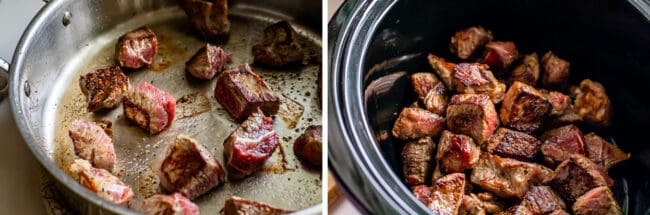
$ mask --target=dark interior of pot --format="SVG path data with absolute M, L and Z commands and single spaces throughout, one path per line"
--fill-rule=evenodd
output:
M 650 23 L 631 3 L 623 1 L 478 1 L 400 1 L 388 12 L 376 30 L 365 59 L 365 103 L 370 126 L 378 140 L 385 159 L 390 165 L 396 175 L 402 178 L 400 153 L 403 143 L 389 135 L 393 124 L 402 108 L 411 104 L 417 99 L 411 89 L 408 74 L 423 71 L 433 71 L 426 59 L 426 53 L 432 53 L 445 58 L 452 62 L 461 62 L 449 52 L 450 37 L 458 30 L 479 25 L 491 30 L 497 41 L 514 41 L 521 55 L 535 52 L 540 56 L 550 50 L 570 62 L 570 84 L 577 85 L 582 80 L 587 78 L 603 83 L 613 104 L 613 126 L 606 129 L 597 129 L 581 126 L 584 133 L 594 131 L 618 145 L 623 151 L 631 153 L 631 158 L 610 170 L 610 176 L 616 180 L 613 190 L 619 203 L 628 214 L 647 214 L 650 207 L 650 147 L 645 135 L 650 125 L 650 102 L 647 85 L 650 81 Z

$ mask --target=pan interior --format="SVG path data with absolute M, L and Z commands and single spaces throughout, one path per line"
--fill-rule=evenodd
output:
M 157 193 L 164 193 L 154 171 L 155 157 L 162 147 L 178 134 L 186 134 L 204 144 L 224 166 L 223 141 L 238 125 L 214 98 L 215 80 L 200 81 L 186 75 L 185 63 L 205 42 L 193 29 L 187 16 L 177 7 L 171 7 L 140 15 L 87 42 L 84 48 L 62 68 L 53 88 L 48 94 L 44 114 L 43 131 L 45 135 L 44 148 L 59 167 L 65 170 L 75 157 L 68 130 L 72 122 L 77 119 L 108 120 L 113 123 L 113 138 L 117 159 L 113 172 L 132 188 L 136 195 L 130 207 L 138 210 L 143 199 Z M 321 125 L 321 109 L 319 103 L 317 84 L 321 61 L 321 42 L 319 34 L 303 26 L 292 24 L 301 37 L 306 56 L 305 62 L 299 66 L 278 70 L 250 65 L 282 99 L 281 112 L 275 116 L 274 128 L 280 137 L 280 145 L 261 171 L 241 181 L 229 181 L 194 200 L 203 213 L 215 213 L 222 209 L 226 199 L 233 195 L 265 202 L 275 206 L 292 210 L 303 209 L 321 202 L 321 170 L 297 159 L 292 150 L 293 142 L 308 125 Z M 150 68 L 136 71 L 125 71 L 132 87 L 146 81 L 173 95 L 177 101 L 176 116 L 171 126 L 159 134 L 151 135 L 131 123 L 124 117 L 121 105 L 107 113 L 95 114 L 86 111 L 86 99 L 81 92 L 78 82 L 80 76 L 98 67 L 115 65 L 115 45 L 119 36 L 141 26 L 148 26 L 155 32 L 159 42 L 159 50 Z M 232 8 L 230 12 L 231 30 L 229 40 L 215 43 L 231 55 L 232 61 L 227 68 L 253 62 L 251 47 L 261 41 L 263 28 L 285 17 L 248 8 Z M 301 111 L 302 115 L 297 117 L 290 114 Z

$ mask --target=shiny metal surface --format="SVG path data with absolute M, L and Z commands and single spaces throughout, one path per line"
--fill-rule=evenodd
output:
M 5 59 L 0 58 L 0 101 L 2 101 L 7 94 L 8 90 L 8 84 L 9 80 L 8 76 L 9 68 L 9 63 L 4 60 Z
M 118 161 L 114 172 L 133 188 L 137 195 L 131 206 L 137 210 L 141 199 L 161 190 L 152 169 L 152 162 L 157 150 L 172 136 L 178 133 L 186 133 L 206 145 L 223 164 L 223 140 L 237 126 L 213 97 L 214 81 L 202 82 L 185 75 L 184 64 L 204 41 L 200 40 L 189 26 L 189 21 L 174 1 L 72 1 L 56 0 L 47 4 L 32 21 L 22 37 L 14 56 L 11 69 L 10 88 L 11 106 L 21 134 L 35 156 L 58 182 L 61 189 L 81 214 L 117 213 L 126 214 L 135 212 L 103 200 L 79 185 L 62 170 L 74 155 L 66 133 L 69 123 L 78 118 L 101 118 L 113 121 L 114 139 Z M 320 2 L 316 5 L 310 2 L 291 4 L 281 1 L 273 7 L 268 7 L 266 1 L 238 1 L 231 4 L 232 33 L 228 42 L 220 45 L 233 56 L 233 67 L 245 62 L 252 62 L 250 47 L 261 39 L 262 28 L 280 19 L 289 20 L 302 37 L 310 60 L 306 65 L 288 71 L 276 71 L 263 68 L 253 67 L 275 91 L 282 95 L 284 108 L 289 104 L 300 104 L 304 113 L 295 128 L 289 128 L 282 114 L 277 115 L 275 127 L 281 138 L 281 146 L 265 166 L 264 171 L 239 182 L 229 182 L 195 200 L 203 213 L 217 214 L 227 196 L 236 195 L 266 202 L 276 206 L 308 213 L 319 213 L 321 209 L 321 170 L 303 165 L 293 154 L 291 144 L 307 125 L 322 123 L 315 84 L 320 66 Z M 78 88 L 78 77 L 96 66 L 113 65 L 114 46 L 118 36 L 142 25 L 151 26 L 160 41 L 159 52 L 151 68 L 146 71 L 126 72 L 133 86 L 144 80 L 170 93 L 178 100 L 176 120 L 169 129 L 151 137 L 124 120 L 121 106 L 106 114 L 95 115 L 85 112 L 85 99 Z M 62 21 L 67 11 L 72 14 L 66 26 Z M 280 6 L 293 6 L 301 9 L 284 8 Z

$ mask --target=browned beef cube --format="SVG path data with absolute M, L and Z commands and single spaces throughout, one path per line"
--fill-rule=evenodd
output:
M 208 44 L 206 44 L 194 54 L 192 58 L 186 63 L 186 71 L 191 75 L 196 78 L 203 79 L 212 79 L 215 75 L 217 73 L 222 71 L 227 63 L 230 62 L 230 56 L 226 54 L 224 50 L 219 47 Z
M 143 202 L 142 208 L 142 212 L 149 215 L 162 215 L 167 214 L 190 215 L 199 215 L 199 207 L 184 196 L 179 193 L 173 193 L 175 194 L 167 195 L 157 194 L 147 198 Z
M 584 136 L 586 153 L 587 157 L 602 167 L 607 170 L 618 163 L 630 158 L 630 154 L 624 152 L 620 149 L 614 145 L 608 142 L 604 139 L 592 132 Z
M 424 184 L 428 174 L 432 171 L 432 160 L 435 145 L 430 137 L 424 137 L 419 139 L 415 140 L 408 141 L 404 146 L 402 150 L 403 172 L 406 179 L 406 184 L 412 186 Z
M 190 199 L 194 199 L 225 182 L 225 172 L 220 164 L 205 146 L 186 135 L 180 134 L 174 138 L 173 142 L 166 145 L 158 159 L 160 163 L 157 170 L 161 185 L 168 191 L 181 193 Z
M 293 146 L 294 152 L 299 158 L 303 159 L 316 166 L 321 166 L 322 162 L 322 126 L 319 125 L 315 126 L 313 125 L 306 128 L 304 132 L 300 137 L 296 139 Z
M 496 104 L 502 101 L 504 97 L 506 86 L 496 79 L 486 64 L 472 63 L 460 63 L 454 67 L 454 72 L 452 84 L 453 84 L 457 92 L 467 94 L 485 94 L 490 96 L 492 102 Z
M 489 191 L 500 197 L 507 198 L 522 198 L 528 191 L 530 186 L 536 181 L 540 171 L 538 167 L 531 163 L 523 162 L 508 158 L 503 158 L 483 152 L 480 157 L 478 164 L 474 168 L 471 175 L 471 182 L 479 186 L 484 189 Z
M 299 63 L 303 60 L 304 56 L 303 50 L 299 40 L 298 35 L 287 21 L 280 21 L 264 29 L 264 37 L 261 43 L 253 46 L 252 51 L 255 63 L 273 67 L 279 67 L 295 63 Z
M 438 136 L 445 126 L 445 118 L 425 110 L 424 109 L 407 107 L 403 109 L 395 123 L 392 130 L 393 136 L 400 139 L 415 139 L 428 136 L 433 137 Z
M 570 215 L 569 213 L 562 209 L 557 209 L 559 210 L 556 210 L 548 214 L 549 215 Z
M 453 173 L 445 176 L 439 179 L 433 184 L 432 188 L 433 190 L 428 202 L 426 206 L 436 214 L 445 215 L 453 215 L 458 214 L 460 206 L 461 205 L 464 193 L 465 182 L 466 182 L 464 173 Z
M 443 58 L 438 57 L 432 54 L 428 54 L 428 61 L 438 76 L 444 83 L 448 90 L 449 89 L 454 89 L 452 84 L 452 80 L 454 75 L 454 68 L 456 64 L 449 62 L 445 61 L 445 59 Z
M 567 208 L 564 202 L 557 193 L 553 191 L 550 187 L 546 186 L 532 186 L 523 198 L 522 203 L 525 206 L 534 214 L 538 214 L 541 215 L 550 213 L 556 210 L 563 209 Z
M 432 190 L 433 192 L 432 187 L 430 187 L 426 185 L 418 185 L 413 188 L 413 193 L 417 199 L 421 201 L 422 203 L 427 204 L 428 201 L 431 196 Z
M 568 159 L 561 163 L 555 170 L 555 178 L 551 181 L 551 185 L 566 201 L 573 202 L 579 197 L 595 187 L 613 185 L 613 180 L 607 176 L 603 169 L 595 163 L 584 156 L 579 154 L 574 154 Z
M 494 131 L 498 123 L 497 115 L 493 104 L 490 100 L 489 96 L 481 94 L 458 94 L 452 96 L 450 103 L 447 109 L 447 127 L 455 133 L 464 134 L 470 136 L 480 145 L 487 141 Z
M 541 61 L 541 65 L 544 72 L 542 78 L 542 85 L 546 88 L 554 90 L 563 90 L 567 87 L 567 83 L 569 78 L 569 71 L 570 63 L 567 61 L 560 58 L 550 51 L 543 55 Z
M 230 179 L 240 179 L 252 174 L 262 168 L 267 159 L 272 155 L 279 143 L 279 137 L 275 130 L 273 130 L 273 119 L 264 115 L 261 110 L 257 109 L 257 111 L 252 113 L 250 117 L 243 122 L 224 142 L 224 150 L 228 171 L 228 175 Z
M 436 157 L 436 159 L 440 164 L 443 171 L 447 173 L 458 173 L 474 167 L 478 161 L 480 153 L 480 148 L 475 143 L 471 137 L 460 134 L 455 134 L 446 130 L 443 131 L 439 141 Z
M 541 92 L 530 86 L 520 82 L 514 82 L 510 87 L 507 92 L 500 111 L 500 118 L 502 123 L 506 126 L 522 132 L 532 133 L 541 127 L 542 122 L 547 115 L 551 108 L 551 105 L 546 97 Z
M 503 211 L 504 207 L 502 203 L 496 200 L 491 194 L 487 193 L 480 193 L 477 195 L 473 193 L 464 195 L 459 214 L 464 215 L 476 215 L 493 214 L 498 212 Z M 488 194 L 490 197 L 490 199 L 485 199 L 485 194 Z
M 410 75 L 410 78 L 414 91 L 420 100 L 424 100 L 427 95 L 429 91 L 433 90 L 435 85 L 442 82 L 435 76 L 437 75 L 427 72 L 419 72 Z
M 194 28 L 206 38 L 219 38 L 228 35 L 230 28 L 230 23 L 228 19 L 228 7 L 227 0 L 182 0 L 181 6 L 189 18 Z
M 541 142 L 534 137 L 525 133 L 504 128 L 499 128 L 489 139 L 485 148 L 487 152 L 503 157 L 512 158 L 524 161 L 532 161 L 536 156 L 540 149 Z
M 611 102 L 608 97 L 603 86 L 600 83 L 586 79 L 580 83 L 580 87 L 575 100 L 575 107 L 579 115 L 584 118 L 585 122 L 597 127 L 609 127 L 611 124 L 611 113 L 612 111 Z
M 124 95 L 128 90 L 129 86 L 129 80 L 127 76 L 125 76 L 120 67 L 115 66 L 111 67 L 105 67 L 96 69 L 80 77 L 79 84 L 83 94 L 86 96 L 88 103 L 87 110 L 90 112 L 94 112 L 116 108 L 120 103 Z
M 229 112 L 231 116 L 237 120 L 242 120 L 246 118 L 259 107 L 265 114 L 272 115 L 278 112 L 280 105 L 280 99 L 266 84 L 258 75 L 254 73 L 247 63 L 236 68 L 223 72 L 218 76 L 215 91 L 215 96 L 218 102 Z
M 554 166 L 567 159 L 573 154 L 585 154 L 584 141 L 583 135 L 579 128 L 573 125 L 567 125 L 562 127 L 556 128 L 545 132 L 541 137 L 542 144 L 541 151 L 547 164 Z
M 574 214 L 579 215 L 590 215 L 594 214 L 607 215 L 622 215 L 623 213 L 621 209 L 608 186 L 602 186 L 592 189 L 583 195 L 578 198 L 572 207 Z
M 90 191 L 97 194 L 100 197 L 106 200 L 121 206 L 128 207 L 130 200 L 134 198 L 134 193 L 130 187 L 122 182 L 119 178 L 113 175 L 108 170 L 92 167 L 90 163 L 86 160 L 80 159 L 76 159 L 73 164 L 70 165 L 68 169 L 74 176 L 81 185 Z
M 158 42 L 156 36 L 152 30 L 146 27 L 141 27 L 141 28 L 128 32 L 120 37 L 116 46 L 116 59 L 120 67 L 133 69 L 137 69 L 151 65 L 158 49 Z
M 486 43 L 490 42 L 493 38 L 492 33 L 480 26 L 476 27 L 472 27 L 456 32 L 454 36 L 451 38 L 450 51 L 455 54 L 461 59 L 467 59 L 483 47 Z
M 535 184 L 540 184 L 544 185 L 549 183 L 555 176 L 555 174 L 554 170 L 540 164 L 534 163 L 532 163 L 540 169 L 540 173 L 537 178 L 537 183 Z
M 498 198 L 493 194 L 489 192 L 482 192 L 475 195 L 482 202 L 482 206 L 484 210 L 488 213 L 493 214 L 504 210 L 505 208 L 504 204 L 501 199 Z M 471 194 L 472 196 L 475 194 Z
M 288 214 L 293 212 L 291 211 L 274 207 L 264 203 L 255 201 L 253 200 L 245 199 L 238 197 L 234 196 L 226 200 L 223 210 L 223 215 L 246 215 L 250 214 L 263 215 L 275 215 Z
M 447 90 L 442 82 L 440 82 L 434 85 L 433 89 L 429 91 L 423 101 L 427 110 L 431 112 L 436 114 L 443 115 L 446 113 L 447 104 L 448 104 Z
M 536 53 L 532 53 L 525 56 L 522 60 L 521 64 L 520 64 L 514 68 L 509 78 L 509 83 L 516 81 L 518 81 L 526 84 L 532 86 L 536 85 L 540 75 L 540 67 L 538 59 L 538 55 Z
M 505 74 L 510 66 L 519 56 L 518 50 L 513 42 L 507 41 L 503 42 L 499 41 L 494 41 L 486 44 L 485 47 L 486 51 L 483 60 L 484 63 L 489 65 L 497 74 Z
M 508 208 L 507 210 L 497 213 L 497 215 L 533 215 L 529 208 L 522 204 L 517 204 Z
M 138 86 L 127 92 L 123 99 L 123 108 L 126 117 L 137 125 L 146 130 L 151 134 L 157 134 L 172 124 L 175 114 L 176 102 L 175 98 L 168 93 L 146 82 L 141 82 Z
M 540 90 L 546 97 L 550 103 L 551 105 L 551 109 L 549 113 L 550 116 L 560 116 L 564 114 L 572 108 L 572 102 L 570 97 L 566 95 L 556 91 L 552 91 Z
M 116 161 L 116 156 L 113 143 L 109 133 L 106 132 L 104 128 L 97 123 L 90 121 L 81 119 L 73 122 L 71 128 L 68 133 L 73 143 L 75 154 L 81 158 L 90 162 L 93 166 L 111 171 Z M 108 125 L 110 128 L 110 121 Z

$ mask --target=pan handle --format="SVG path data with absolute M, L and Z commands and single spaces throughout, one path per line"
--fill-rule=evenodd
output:
M 9 77 L 8 73 L 9 71 L 9 63 L 3 59 L 1 57 L 0 59 L 0 102 L 6 97 L 9 86 L 8 81 L 9 83 Z

